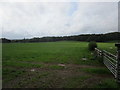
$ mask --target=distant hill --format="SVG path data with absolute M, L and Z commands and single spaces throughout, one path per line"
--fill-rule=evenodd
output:
M 0 44 L 1 42 L 4 43 L 10 43 L 12 41 L 10 40 L 5 38 L 1 38 L 0 40 Z
M 2 40 L 2 43 L 8 43 L 12 42 L 12 43 L 16 42 L 20 42 L 24 43 L 29 42 L 48 42 L 61 41 L 65 40 L 70 41 L 89 41 L 87 42 L 91 41 L 102 42 L 117 41 L 120 41 L 120 32 L 111 32 L 113 33 L 99 34 L 84 34 L 80 35 L 68 36 L 54 37 L 46 37 L 38 38 L 40 37 L 34 38 L 36 37 L 29 39 L 25 39 L 15 40 L 11 40 L 4 38 L 0 39 Z

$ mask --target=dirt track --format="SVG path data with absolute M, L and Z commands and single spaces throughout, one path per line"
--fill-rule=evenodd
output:
M 96 74 L 82 71 L 81 69 L 86 68 L 106 68 L 103 66 L 95 66 L 85 65 L 69 64 L 64 64 L 63 67 L 65 68 L 58 69 L 48 68 L 53 65 L 58 65 L 58 66 L 61 64 L 49 63 L 45 64 L 44 62 L 44 67 L 38 68 L 21 68 L 21 69 L 19 68 L 18 70 L 23 70 L 25 73 L 22 75 L 17 77 L 12 80 L 8 81 L 8 83 L 3 83 L 3 88 L 7 87 L 8 88 L 14 88 L 12 87 L 17 88 L 17 87 L 32 88 L 39 88 L 43 87 L 52 88 L 60 88 L 64 87 L 83 88 L 91 87 L 96 84 L 101 82 L 101 80 L 103 80 L 107 78 L 114 78 L 112 74 Z M 8 68 L 12 68 L 14 67 L 10 67 Z

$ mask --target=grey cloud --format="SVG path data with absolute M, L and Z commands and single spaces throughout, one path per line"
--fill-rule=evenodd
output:
M 0 13 L 2 16 L 0 19 L 1 21 L 2 19 L 2 23 L 1 23 L 4 29 L 3 28 L 2 36 L 4 37 L 13 39 L 14 38 L 35 37 L 35 36 L 39 37 L 48 36 L 55 36 L 70 35 L 86 33 L 104 33 L 118 30 L 118 21 L 117 23 L 118 17 L 118 6 L 117 2 L 99 2 L 101 3 L 95 2 L 90 3 L 86 2 L 86 3 L 81 2 L 77 2 L 77 8 L 75 9 L 75 6 L 70 6 L 73 5 L 69 2 L 49 2 L 29 3 L 25 2 L 23 3 L 0 3 Z M 74 11 L 72 11 L 74 9 L 76 10 Z M 71 13 L 70 13 L 70 9 L 71 11 Z M 70 8 L 73 7 L 72 9 Z M 71 14 L 73 15 L 68 15 Z

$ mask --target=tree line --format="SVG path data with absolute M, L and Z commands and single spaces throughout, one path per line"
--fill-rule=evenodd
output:
M 85 41 L 89 42 L 92 41 L 101 42 L 116 41 L 120 41 L 120 32 L 111 32 L 113 33 L 99 34 L 86 34 L 78 35 L 70 36 L 66 36 L 52 37 L 41 37 L 43 38 L 36 37 L 29 39 L 24 39 L 26 38 L 17 40 L 12 40 L 4 38 L 1 38 L 0 41 L 2 41 L 2 43 L 20 43 L 35 42 L 47 42 L 62 41 Z

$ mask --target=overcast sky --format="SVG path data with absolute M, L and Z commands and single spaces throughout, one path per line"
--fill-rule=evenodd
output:
M 0 5 L 0 24 L 1 22 L 0 28 L 2 31 L 2 37 L 8 38 L 11 39 L 18 39 L 35 37 L 52 36 L 56 36 L 75 35 L 92 33 L 100 33 L 113 32 L 118 31 L 118 3 L 116 2 L 33 2 L 16 2 L 12 3 L 6 2 L 1 2 Z

